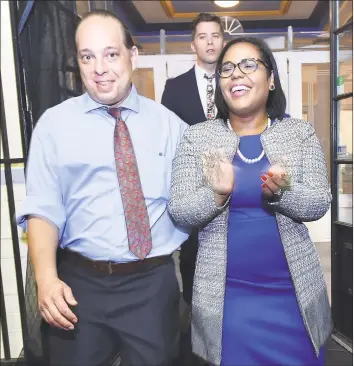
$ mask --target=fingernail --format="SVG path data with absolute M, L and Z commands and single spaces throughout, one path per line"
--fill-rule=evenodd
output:
M 266 188 L 266 185 L 264 184 L 262 184 L 262 188 Z
M 72 324 L 70 327 L 69 325 L 69 330 L 74 330 L 74 326 Z
M 271 177 L 273 177 L 273 173 L 272 172 L 268 172 L 268 176 Z
M 262 175 L 261 178 L 264 182 L 265 181 L 267 180 L 267 177 L 264 175 Z

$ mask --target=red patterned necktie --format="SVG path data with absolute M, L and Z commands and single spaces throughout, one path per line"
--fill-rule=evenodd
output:
M 152 249 L 152 241 L 150 227 L 149 218 L 145 201 L 140 180 L 139 173 L 133 146 L 128 128 L 121 116 L 121 110 L 117 108 L 109 108 L 109 114 L 115 118 L 116 122 L 114 133 L 114 143 L 115 161 L 120 189 L 125 216 L 129 247 L 132 253 L 141 259 L 144 259 Z

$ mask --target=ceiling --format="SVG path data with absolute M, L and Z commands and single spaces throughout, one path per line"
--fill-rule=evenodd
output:
M 329 50 L 329 0 L 240 0 L 239 4 L 231 8 L 221 8 L 217 6 L 210 0 L 197 1 L 189 0 L 95 0 L 87 1 L 76 0 L 76 11 L 80 17 L 88 11 L 101 8 L 113 11 L 125 22 L 132 34 L 141 54 L 183 54 L 192 53 L 190 46 L 191 24 L 193 19 L 201 12 L 208 12 L 216 14 L 221 17 L 226 16 L 235 18 L 242 24 L 243 32 L 252 36 L 264 39 L 270 42 L 273 50 L 282 51 L 288 49 L 288 25 L 293 26 L 293 49 L 300 50 L 314 49 Z M 353 18 L 352 0 L 339 0 L 339 27 Z M 165 30 L 165 50 L 160 35 L 161 30 Z M 226 32 L 224 36 L 226 40 L 232 39 L 235 34 Z
M 127 24 L 134 35 L 154 34 L 158 34 L 161 29 L 165 30 L 170 34 L 185 34 L 190 33 L 191 22 L 196 15 L 201 12 L 210 12 L 222 16 L 226 15 L 237 18 L 241 23 L 245 32 L 256 32 L 285 31 L 290 24 L 296 30 L 322 30 L 328 24 L 329 16 L 329 2 L 322 0 L 304 0 L 300 1 L 292 0 L 263 0 L 259 1 L 241 0 L 238 5 L 231 8 L 221 8 L 215 5 L 213 1 L 208 0 L 200 1 L 166 0 L 162 1 L 136 0 L 113 1 L 113 9 Z

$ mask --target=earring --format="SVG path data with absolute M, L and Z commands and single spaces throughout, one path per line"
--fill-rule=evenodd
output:
M 275 85 L 273 84 L 271 84 L 269 88 L 270 91 L 274 91 L 275 89 Z

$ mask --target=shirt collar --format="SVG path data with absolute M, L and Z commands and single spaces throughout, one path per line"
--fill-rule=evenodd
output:
M 195 70 L 197 79 L 203 79 L 205 74 L 207 74 L 209 76 L 213 75 L 215 72 L 210 73 L 205 70 L 202 68 L 196 63 L 195 66 Z
M 134 85 L 132 84 L 131 90 L 128 96 L 119 106 L 120 108 L 131 110 L 138 113 L 140 110 L 140 104 L 139 95 Z M 110 107 L 109 106 L 102 104 L 99 103 L 92 99 L 88 93 L 86 92 L 83 96 L 84 100 L 83 105 L 84 113 L 86 113 L 99 109 L 107 109 Z

